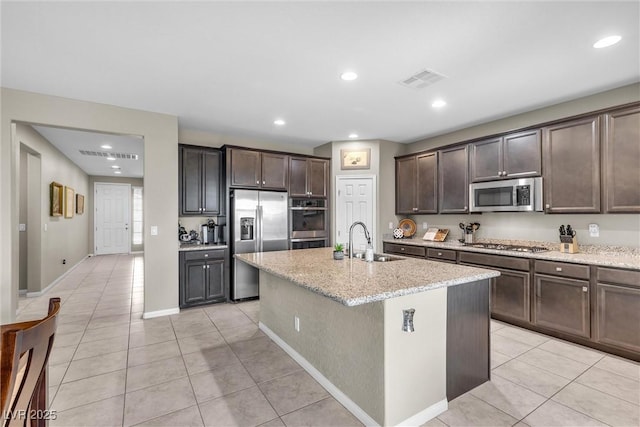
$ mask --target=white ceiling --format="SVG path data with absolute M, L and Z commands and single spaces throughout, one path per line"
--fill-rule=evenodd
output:
M 408 142 L 640 81 L 640 10 L 638 1 L 549 1 L 329 2 L 148 2 L 2 2 L 2 86 L 23 90 L 177 115 L 180 128 L 312 146 L 335 140 L 344 140 L 354 131 L 362 139 L 376 138 Z M 426 67 L 448 77 L 426 89 L 413 90 L 396 83 Z M 609 34 L 621 34 L 622 42 L 607 49 L 592 49 L 593 42 Z M 339 75 L 346 70 L 356 71 L 360 77 L 351 83 L 340 80 Z M 431 109 L 432 100 L 441 97 L 449 104 L 440 110 Z M 272 123 L 276 117 L 288 122 L 280 128 Z

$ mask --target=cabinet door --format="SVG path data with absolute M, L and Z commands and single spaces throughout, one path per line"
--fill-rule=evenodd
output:
M 599 117 L 593 117 L 547 127 L 543 129 L 543 155 L 545 206 L 547 213 L 600 213 L 600 162 Z
M 396 159 L 396 214 L 409 214 L 417 212 L 416 196 L 417 192 L 417 171 L 416 156 L 406 158 Z
M 202 202 L 203 214 L 212 215 L 218 215 L 220 212 L 220 154 L 218 151 L 204 150 L 202 154 L 202 163 L 203 167 L 202 178 Z
M 261 184 L 261 153 L 257 151 L 253 151 L 236 149 L 229 149 L 231 161 L 230 164 L 230 186 L 254 188 L 259 188 Z
M 200 214 L 202 211 L 201 197 L 202 171 L 201 161 L 202 157 L 202 150 L 183 147 L 180 147 L 180 154 L 181 159 L 180 166 L 180 214 L 187 215 Z
M 302 158 L 290 157 L 289 164 L 289 197 L 304 197 L 308 196 L 307 191 L 307 158 Z
M 416 192 L 417 196 L 417 211 L 420 213 L 437 213 L 438 189 L 438 171 L 437 152 L 417 156 L 417 178 L 416 182 L 417 188 Z
M 501 179 L 503 167 L 502 159 L 503 155 L 502 150 L 502 138 L 498 137 L 487 140 L 474 143 L 470 145 L 470 158 L 471 180 L 473 182 Z
M 541 175 L 541 151 L 540 130 L 534 130 L 505 136 L 503 140 L 503 170 L 502 176 L 509 178 L 517 178 Z
M 196 304 L 205 301 L 205 294 L 207 275 L 206 263 L 203 261 L 186 261 L 184 264 L 185 274 L 182 292 L 183 292 L 183 297 L 181 306 L 186 306 Z
M 317 159 L 307 159 L 307 187 L 311 197 L 327 197 L 327 185 L 329 164 L 327 160 Z
M 493 279 L 491 285 L 491 313 L 509 318 L 527 322 L 530 321 L 530 273 L 509 270 L 497 269 L 502 274 L 498 277 Z
M 207 276 L 204 299 L 208 301 L 211 300 L 224 299 L 224 260 L 215 260 L 206 262 Z
M 597 306 L 595 328 L 595 341 L 623 348 L 640 353 L 640 288 L 619 286 L 610 284 L 597 283 Z
M 578 280 L 535 274 L 534 324 L 563 332 L 588 338 L 590 337 L 590 320 L 589 281 Z
M 439 150 L 439 199 L 440 213 L 468 213 L 468 146 Z
M 640 107 L 634 108 L 606 115 L 606 130 L 603 151 L 604 155 L 603 166 L 606 212 L 614 213 L 636 213 L 640 211 Z
M 265 189 L 282 190 L 287 190 L 289 160 L 287 155 L 268 153 L 262 153 L 262 176 L 261 187 Z

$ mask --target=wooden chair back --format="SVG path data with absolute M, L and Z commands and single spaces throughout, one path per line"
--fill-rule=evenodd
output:
M 47 376 L 46 367 L 53 343 L 57 325 L 57 316 L 60 309 L 60 298 L 50 298 L 48 315 L 40 320 L 9 324 L 1 326 L 1 351 L 0 358 L 1 374 L 0 383 L 3 425 L 7 427 L 20 425 L 43 426 L 47 424 L 46 410 L 48 406 L 47 397 Z

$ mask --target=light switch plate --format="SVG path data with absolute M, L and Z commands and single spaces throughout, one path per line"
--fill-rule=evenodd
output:
M 21 224 L 23 223 L 19 224 L 19 231 L 22 232 L 26 231 L 26 224 Z
M 158 226 L 151 226 L 150 229 L 150 234 L 154 236 L 157 235 L 158 235 Z
M 589 233 L 590 237 L 599 237 L 599 228 L 598 224 L 592 223 L 593 224 L 589 224 Z
M 392 230 L 394 229 L 394 224 L 393 222 L 389 222 L 389 229 Z
M 422 224 L 422 228 L 426 230 L 427 228 L 428 230 L 428 224 L 427 222 L 423 222 Z

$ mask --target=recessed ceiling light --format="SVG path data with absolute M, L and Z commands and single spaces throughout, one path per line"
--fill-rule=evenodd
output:
M 444 100 L 440 99 L 437 100 L 436 100 L 432 103 L 432 107 L 435 108 L 441 108 L 445 106 L 446 104 L 446 103 Z
M 114 169 L 120 169 L 120 166 L 114 165 L 112 165 L 111 168 Z
M 352 139 L 358 138 L 358 134 L 354 133 L 350 133 L 348 137 Z
M 114 174 L 120 174 L 123 173 L 119 170 L 116 170 L 115 169 Z
M 107 150 L 112 149 L 112 146 L 107 144 L 103 144 L 105 145 L 101 145 L 101 149 L 102 148 Z
M 357 79 L 358 75 L 354 72 L 350 71 L 348 71 L 341 74 L 341 79 L 347 81 L 351 81 Z
M 280 126 L 285 125 L 286 122 L 284 120 L 280 119 L 276 119 L 273 123 L 276 125 Z
M 114 157 L 107 157 L 106 159 L 109 161 L 114 161 L 117 159 Z
M 613 35 L 601 39 L 594 43 L 593 47 L 599 49 L 599 48 L 603 48 L 611 46 L 617 43 L 621 40 L 622 37 L 618 35 Z

